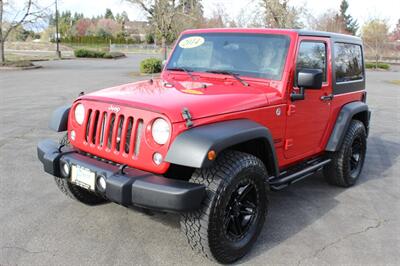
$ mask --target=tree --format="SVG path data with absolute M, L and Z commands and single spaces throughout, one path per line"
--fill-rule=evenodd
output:
M 110 19 L 114 20 L 115 19 L 113 13 L 111 9 L 107 8 L 105 14 L 104 18 L 106 19 Z
M 174 20 L 177 16 L 178 12 L 178 6 L 175 0 L 125 0 L 137 5 L 144 11 L 147 13 L 149 21 L 154 29 L 156 34 L 160 36 L 164 53 L 164 58 L 167 58 L 166 42 L 169 37 L 175 33 L 173 28 Z
M 374 18 L 369 20 L 363 25 L 361 34 L 364 44 L 369 48 L 373 50 L 375 57 L 375 68 L 377 68 L 380 56 L 383 52 L 385 45 L 388 40 L 389 32 L 389 27 L 386 21 L 378 18 Z
M 200 0 L 179 0 L 177 8 L 177 14 L 174 20 L 173 25 L 173 33 L 170 37 L 174 39 L 178 36 L 180 32 L 190 28 L 199 28 L 203 26 L 204 19 L 203 12 L 203 7 Z
M 399 41 L 400 39 L 400 19 L 399 19 L 393 31 L 392 32 L 390 37 L 391 41 Z
M 8 1 L 4 0 L 0 0 L 0 61 L 3 65 L 5 61 L 5 43 L 11 33 L 19 27 L 37 22 L 40 19 L 45 18 L 46 10 L 42 8 L 33 0 L 29 0 L 25 1 L 23 7 L 16 8 Z M 6 14 L 12 14 L 11 18 L 6 16 Z M 15 13 L 10 10 L 20 10 Z
M 202 17 L 203 13 L 203 7 L 200 1 L 198 0 L 180 0 L 179 3 L 178 7 L 181 9 L 181 13 L 184 14 L 192 14 L 199 13 Z
M 204 23 L 204 26 L 207 28 L 221 28 L 225 27 L 225 23 L 227 18 L 227 13 L 226 15 L 225 9 L 219 6 L 218 8 L 213 11 L 213 13 L 211 17 L 206 19 Z
M 89 29 L 92 25 L 92 21 L 89 19 L 83 18 L 78 20 L 75 25 L 75 34 L 78 36 L 86 36 L 88 33 Z
M 111 19 L 101 19 L 97 22 L 96 29 L 96 35 L 100 37 L 107 38 L 112 37 L 116 37 L 121 27 L 117 22 Z
M 309 23 L 311 24 L 311 28 L 315 30 L 325 31 L 329 32 L 333 32 L 344 33 L 345 31 L 343 22 L 340 18 L 337 12 L 333 10 L 329 10 L 316 18 L 311 18 Z
M 359 27 L 358 23 L 356 19 L 353 19 L 351 15 L 347 14 L 347 12 L 349 5 L 347 1 L 348 0 L 342 0 L 340 7 L 339 17 L 342 22 L 343 22 L 344 28 L 345 31 L 355 36 Z
M 80 19 L 84 19 L 84 15 L 83 13 L 79 13 L 75 12 L 72 19 L 72 24 L 73 24 L 75 25 L 77 21 L 82 20 Z
M 265 26 L 269 27 L 278 28 L 300 28 L 304 25 L 300 21 L 301 14 L 304 10 L 300 8 L 296 8 L 289 5 L 289 0 L 261 0 L 260 3 L 261 7 L 264 11 L 265 21 Z
M 71 11 L 64 11 L 66 12 L 62 12 L 60 16 L 59 14 L 59 32 L 61 36 L 61 37 L 65 38 L 71 36 L 72 36 L 73 23 L 74 23 Z

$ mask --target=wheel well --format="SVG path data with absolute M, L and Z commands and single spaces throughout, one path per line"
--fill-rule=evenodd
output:
M 257 157 L 261 160 L 267 169 L 268 175 L 273 176 L 277 174 L 275 167 L 275 158 L 270 146 L 265 139 L 259 138 L 244 142 L 228 147 L 223 150 L 233 150 L 247 153 Z M 179 165 L 171 163 L 169 169 L 164 175 L 165 177 L 169 178 L 185 180 L 189 180 L 196 168 Z
M 354 115 L 352 119 L 358 120 L 362 122 L 363 123 L 366 130 L 368 131 L 369 125 L 369 116 L 368 118 L 369 114 L 368 111 L 364 111 L 360 112 Z
M 234 150 L 247 153 L 257 157 L 258 158 L 263 162 L 267 170 L 269 176 L 270 175 L 275 175 L 276 171 L 274 163 L 275 158 L 274 158 L 270 145 L 268 145 L 264 139 L 258 138 L 260 139 L 255 139 L 251 140 L 241 143 L 235 145 L 228 148 L 226 149 L 233 150 Z
M 191 177 L 193 173 L 195 170 L 195 168 L 185 166 L 174 164 L 170 164 L 170 166 L 168 170 L 163 176 L 169 178 L 183 180 L 188 181 Z

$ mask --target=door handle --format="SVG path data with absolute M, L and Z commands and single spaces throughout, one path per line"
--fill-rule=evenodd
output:
M 319 98 L 323 101 L 324 101 L 324 102 L 333 100 L 334 96 L 333 94 L 328 94 L 330 95 L 324 95 Z

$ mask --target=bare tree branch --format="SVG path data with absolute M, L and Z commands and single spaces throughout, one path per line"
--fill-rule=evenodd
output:
M 16 11 L 8 13 L 14 14 L 14 19 L 5 23 L 4 19 L 5 9 L 4 11 L 5 4 L 5 0 L 0 0 L 0 58 L 1 62 L 5 62 L 4 51 L 4 44 L 8 37 L 11 32 L 16 29 L 22 25 L 31 24 L 36 22 L 40 19 L 45 17 L 46 9 L 43 9 L 32 0 L 27 0 L 24 6 L 22 16 L 20 12 Z M 7 5 L 7 8 L 13 10 L 13 8 L 11 5 Z
M 148 2 L 150 1 L 136 0 L 126 0 L 127 2 L 131 2 L 131 3 L 139 5 L 142 9 L 150 15 L 153 15 L 153 11 L 151 9 L 151 3 Z

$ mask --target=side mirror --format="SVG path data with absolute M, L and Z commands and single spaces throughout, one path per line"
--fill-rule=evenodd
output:
M 293 93 L 290 95 L 292 101 L 301 100 L 303 100 L 305 96 L 304 91 L 306 89 L 320 89 L 322 86 L 323 73 L 321 69 L 301 69 L 297 74 L 297 85 L 300 89 L 299 93 Z
M 323 73 L 321 69 L 302 69 L 298 72 L 297 77 L 297 85 L 298 87 L 302 87 L 306 89 L 320 89 L 322 86 Z

